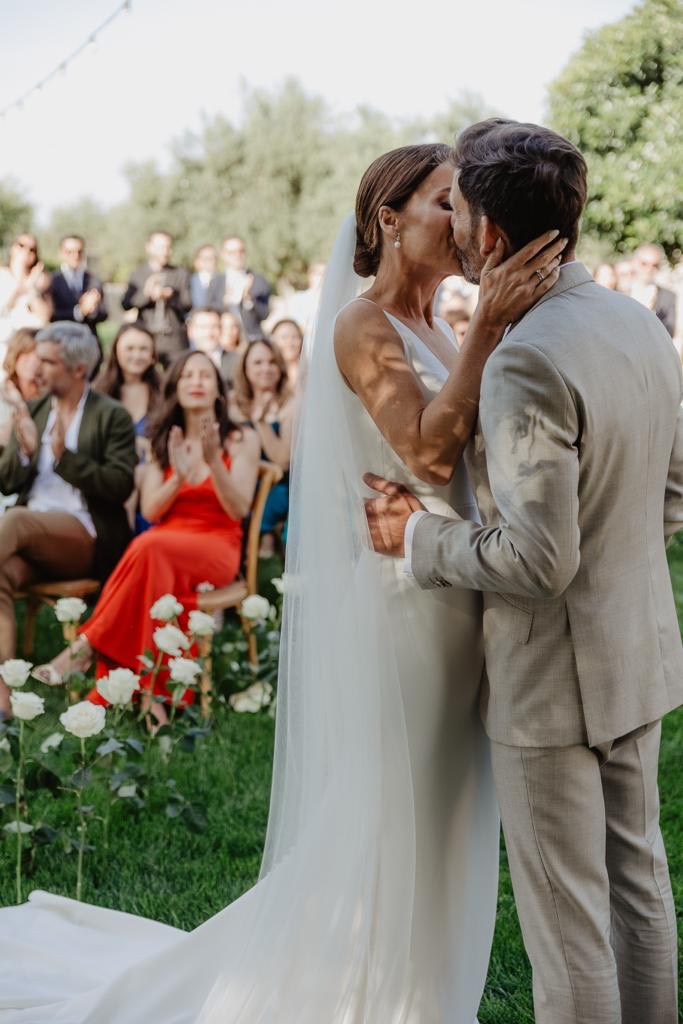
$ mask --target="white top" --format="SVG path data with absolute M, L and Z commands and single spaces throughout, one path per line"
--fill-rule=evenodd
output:
M 51 441 L 51 436 L 56 418 L 56 406 L 53 398 L 52 406 L 41 441 L 41 447 L 38 464 L 38 471 L 32 487 L 27 507 L 32 511 L 51 512 L 58 511 L 73 515 L 80 521 L 92 537 L 96 537 L 96 531 L 81 491 L 71 485 L 54 471 L 55 461 Z M 78 449 L 78 439 L 85 404 L 89 391 L 87 385 L 65 433 L 65 448 L 75 453 Z

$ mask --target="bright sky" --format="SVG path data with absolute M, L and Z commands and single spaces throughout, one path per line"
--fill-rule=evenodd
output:
M 635 6 L 635 0 L 482 0 L 465 4 L 456 0 L 260 0 L 239 4 L 225 0 L 133 0 L 131 14 L 120 17 L 102 34 L 99 44 L 23 106 L 0 121 L 0 179 L 13 178 L 44 217 L 51 208 L 90 194 L 108 205 L 126 196 L 121 169 L 127 161 L 154 158 L 165 163 L 169 143 L 188 129 L 200 129 L 203 117 L 221 113 L 234 120 L 241 111 L 241 84 L 274 87 L 290 74 L 299 78 L 308 92 L 324 96 L 336 112 L 345 113 L 364 103 L 398 117 L 439 112 L 464 90 L 479 93 L 497 110 L 521 120 L 542 121 L 546 86 L 580 45 L 586 31 L 620 18 Z M 117 0 L 1 0 L 3 53 L 0 65 L 0 109 L 17 98 L 79 46 L 118 6 Z

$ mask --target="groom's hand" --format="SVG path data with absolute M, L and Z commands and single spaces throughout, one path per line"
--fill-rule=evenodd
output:
M 373 547 L 378 553 L 399 557 L 404 557 L 404 537 L 407 520 L 415 512 L 424 508 L 417 498 L 402 485 L 387 480 L 371 473 L 365 473 L 363 479 L 368 487 L 381 493 L 382 497 L 365 500 L 365 509 Z

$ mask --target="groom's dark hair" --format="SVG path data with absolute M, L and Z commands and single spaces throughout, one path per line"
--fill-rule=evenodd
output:
M 568 240 L 567 251 L 573 249 L 578 239 L 580 218 L 587 198 L 587 170 L 585 160 L 577 148 L 562 136 L 545 127 L 498 118 L 491 118 L 468 127 L 456 139 L 455 156 L 460 191 L 474 213 L 484 214 L 506 233 L 515 251 L 547 230 L 555 228 Z

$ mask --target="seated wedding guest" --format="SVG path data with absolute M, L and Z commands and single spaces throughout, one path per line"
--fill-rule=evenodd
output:
M 189 275 L 185 268 L 171 265 L 173 241 L 171 235 L 165 231 L 154 231 L 149 236 L 146 246 L 147 262 L 136 269 L 130 277 L 122 302 L 123 310 L 136 309 L 142 325 L 154 336 L 159 362 L 166 368 L 173 357 L 187 348 L 187 337 L 185 327 L 185 317 L 191 306 Z
M 291 391 L 294 392 L 298 380 L 303 343 L 303 332 L 298 323 L 292 319 L 281 319 L 274 324 L 270 332 L 270 337 L 279 350 L 286 367 L 288 382 Z
M 77 235 L 72 234 L 62 237 L 59 248 L 60 269 L 52 275 L 51 290 L 53 305 L 52 321 L 73 321 L 86 324 L 96 334 L 96 325 L 107 319 L 108 314 L 104 298 L 102 281 L 87 269 L 85 243 L 84 239 Z
M 13 417 L 15 409 L 22 403 L 37 399 L 44 391 L 40 374 L 40 363 L 37 352 L 36 330 L 23 327 L 10 337 L 3 365 L 5 378 L 0 387 L 0 401 L 2 408 L 2 418 L 0 422 L 0 449 L 4 449 L 9 441 L 13 428 Z
M 39 328 L 49 323 L 52 312 L 52 300 L 50 294 L 50 278 L 39 259 L 37 238 L 29 233 L 21 233 L 10 246 L 8 265 L 0 268 L 0 362 L 4 357 L 7 342 L 14 332 L 22 327 Z
M 248 268 L 246 246 L 243 240 L 236 236 L 229 236 L 224 239 L 221 251 L 221 257 L 224 267 L 224 272 L 215 276 L 209 287 L 208 304 L 222 311 L 231 310 L 240 316 L 249 339 L 254 339 L 262 336 L 261 324 L 268 316 L 271 289 L 264 277 Z
M 129 518 L 136 534 L 148 528 L 149 524 L 142 516 L 138 508 L 140 484 L 145 463 L 149 461 L 150 447 L 147 435 L 148 422 L 160 399 L 161 384 L 156 368 L 157 361 L 154 338 L 148 330 L 137 323 L 123 325 L 116 334 L 106 363 L 93 385 L 99 392 L 117 400 L 127 409 L 133 421 L 138 462 L 135 472 L 135 488 L 127 503 Z
M 201 351 L 209 357 L 219 370 L 221 369 L 221 362 L 223 351 L 221 344 L 221 314 L 217 309 L 207 306 L 193 309 L 187 321 L 187 329 L 190 348 L 195 351 Z
M 205 244 L 196 250 L 193 262 L 194 270 L 190 278 L 191 304 L 193 309 L 208 306 L 209 287 L 216 272 L 217 262 L 217 250 L 212 244 Z
M 606 262 L 597 265 L 593 273 L 593 277 L 595 282 L 611 290 L 617 290 L 618 279 L 616 269 L 612 264 Z
M 152 458 L 143 477 L 141 500 L 142 513 L 156 526 L 133 540 L 104 588 L 91 618 L 82 628 L 80 638 L 49 663 L 34 672 L 46 682 L 59 683 L 71 672 L 85 670 L 96 657 L 100 676 L 116 665 L 140 672 L 139 655 L 153 647 L 152 634 L 157 625 L 148 614 L 153 603 L 164 593 L 173 593 L 186 609 L 179 620 L 184 627 L 190 610 L 202 607 L 202 594 L 196 590 L 206 580 L 219 589 L 235 579 L 240 566 L 243 518 L 248 514 L 258 475 L 259 443 L 254 431 L 234 426 L 228 415 L 225 387 L 214 364 L 201 352 L 189 352 L 177 357 L 164 378 L 162 399 L 150 427 Z M 145 705 L 160 724 L 167 721 L 166 708 L 145 695 Z M 162 673 L 156 679 L 155 692 L 170 698 Z M 95 691 L 90 699 L 99 704 L 103 701 Z
M 260 557 L 269 557 L 275 553 L 275 528 L 281 524 L 286 524 L 289 508 L 289 469 L 291 454 L 293 415 L 293 401 L 288 382 L 285 364 L 279 351 L 273 343 L 264 339 L 252 342 L 242 355 L 235 373 L 235 386 L 230 398 L 231 415 L 234 420 L 253 427 L 258 435 L 261 446 L 261 458 L 277 465 L 285 471 L 283 479 L 270 490 L 264 511 L 261 530 Z
M 634 274 L 630 293 L 632 297 L 653 311 L 663 324 L 672 338 L 675 334 L 676 322 L 676 296 L 674 292 L 659 285 L 657 278 L 666 265 L 666 258 L 662 248 L 655 244 L 646 244 L 638 248 L 633 258 Z
M 136 460 L 133 423 L 127 411 L 117 402 L 90 389 L 87 379 L 98 357 L 98 345 L 87 326 L 60 321 L 44 328 L 37 335 L 41 374 L 47 393 L 29 406 L 22 402 L 15 413 L 14 432 L 0 460 L 0 492 L 19 494 L 17 505 L 0 517 L 0 662 L 13 657 L 15 649 L 14 593 L 38 579 L 68 579 L 92 576 L 106 580 L 131 538 L 124 504 L 133 487 Z M 8 694 L 0 686 L 0 711 L 8 712 Z

